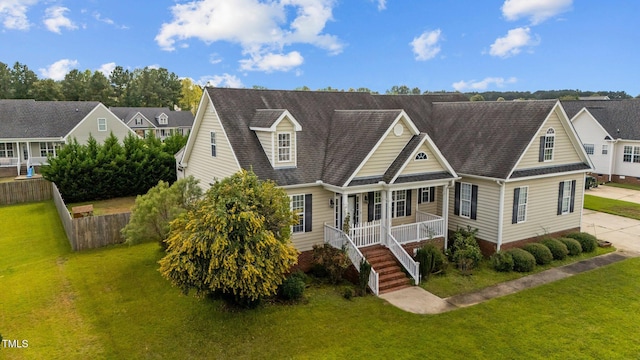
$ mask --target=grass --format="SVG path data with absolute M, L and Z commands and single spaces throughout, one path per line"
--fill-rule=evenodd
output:
M 607 182 L 605 186 L 609 186 L 614 187 L 627 189 L 640 191 L 640 186 L 638 185 L 622 183 Z
M 583 253 L 577 256 L 567 258 L 563 260 L 554 260 L 551 264 L 545 265 L 536 265 L 533 271 L 527 273 L 511 272 L 497 272 L 493 269 L 489 259 L 483 259 L 477 268 L 473 270 L 471 275 L 464 275 L 451 263 L 446 273 L 447 274 L 431 276 L 427 281 L 423 281 L 420 286 L 434 294 L 444 298 L 459 294 L 463 294 L 479 290 L 494 285 L 544 271 L 554 267 L 558 267 L 583 260 L 589 258 L 615 251 L 615 248 L 609 247 L 602 248 L 598 247 L 594 253 Z
M 131 247 L 117 246 L 80 253 L 71 253 L 52 203 L 46 202 L 0 208 L 0 218 L 6 226 L 0 234 L 0 331 L 5 339 L 28 339 L 29 347 L 25 349 L 0 349 L 0 357 L 7 359 L 104 359 L 280 359 L 395 358 L 437 357 L 448 358 L 570 359 L 595 358 L 618 359 L 636 358 L 640 351 L 636 327 L 640 320 L 640 259 L 632 259 L 477 305 L 438 315 L 417 315 L 404 312 L 373 296 L 344 300 L 337 289 L 317 285 L 308 289 L 305 302 L 295 305 L 266 303 L 255 310 L 235 311 L 227 309 L 220 301 L 197 299 L 179 294 L 157 271 L 157 261 L 161 256 L 157 244 L 149 243 Z
M 640 220 L 640 204 L 631 202 L 606 198 L 584 194 L 584 208 L 587 209 L 611 214 L 630 218 Z
M 136 197 L 132 196 L 133 197 L 124 197 L 105 200 L 95 201 L 81 202 L 79 203 L 67 204 L 67 208 L 71 211 L 72 207 L 85 205 L 92 204 L 94 209 L 94 215 L 105 215 L 109 214 L 126 212 L 130 212 L 132 207 L 134 206 Z

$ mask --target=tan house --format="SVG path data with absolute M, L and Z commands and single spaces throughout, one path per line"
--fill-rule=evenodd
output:
M 530 239 L 540 234 L 566 231 L 580 227 L 584 173 L 590 169 L 590 164 L 559 102 L 470 103 L 460 94 L 405 96 L 373 95 L 366 93 L 323 92 L 206 88 L 196 116 L 193 129 L 178 165 L 179 177 L 193 175 L 205 187 L 215 179 L 229 176 L 242 168 L 251 169 L 261 178 L 273 180 L 290 194 L 292 210 L 298 211 L 300 223 L 293 227 L 292 241 L 301 253 L 299 260 L 302 267 L 309 266 L 312 246 L 325 242 L 337 247 L 347 245 L 351 259 L 356 266 L 365 257 L 373 266 L 369 284 L 376 294 L 407 285 L 407 279 L 400 266 L 416 281 L 419 277 L 418 265 L 412 258 L 413 250 L 428 240 L 445 245 L 449 231 L 468 225 L 478 229 L 483 249 L 487 252 Z M 341 231 L 347 218 L 350 224 L 348 233 Z
M 58 149 L 69 140 L 76 138 L 79 143 L 85 143 L 91 134 L 99 143 L 103 141 L 112 133 L 121 140 L 133 132 L 101 103 L 97 102 L 17 100 L 0 100 L 0 176 L 12 176 L 25 174 L 28 167 L 32 166 L 36 167 L 45 164 L 49 155 L 55 156 Z

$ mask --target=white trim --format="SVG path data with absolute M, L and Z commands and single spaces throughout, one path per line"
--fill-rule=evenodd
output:
M 104 132 L 108 131 L 107 119 L 105 118 L 97 118 L 97 124 L 98 132 Z M 101 129 L 101 120 L 104 120 L 104 129 Z
M 569 121 L 573 124 L 574 121 L 578 119 L 579 116 L 583 113 L 585 113 L 589 115 L 589 116 L 596 124 L 605 134 L 605 137 L 608 136 L 612 139 L 614 139 L 598 121 L 589 110 L 585 107 L 584 107 Z
M 500 251 L 503 239 L 504 219 L 504 208 L 505 190 L 506 186 L 504 181 L 495 181 L 500 187 L 499 204 L 498 227 L 498 233 L 497 240 L 496 251 Z
M 459 208 L 459 212 L 458 216 L 463 217 L 461 218 L 471 219 L 472 210 L 473 206 L 473 185 L 475 184 L 464 182 L 460 182 L 460 189 Z M 463 215 L 463 186 L 468 184 L 469 188 L 469 199 L 464 201 L 468 201 L 469 207 L 469 215 Z
M 276 133 L 277 135 L 277 144 L 274 144 L 277 150 L 276 153 L 277 157 L 275 160 L 276 163 L 283 163 L 288 164 L 295 163 L 293 159 L 293 140 L 292 133 L 288 131 L 280 131 Z M 282 147 L 283 150 L 288 148 L 288 160 L 280 160 L 280 135 L 288 135 L 288 147 Z
M 290 202 L 290 211 L 293 211 L 293 207 L 294 197 L 302 197 L 302 210 L 301 212 L 297 214 L 299 219 L 302 218 L 302 222 L 291 226 L 291 234 L 305 233 L 306 223 L 306 195 L 304 194 L 291 194 L 290 196 L 289 194 Z M 297 226 L 302 226 L 302 230 L 296 231 L 293 230 Z
M 430 151 L 431 150 L 439 164 L 447 170 L 454 178 L 459 176 L 457 174 L 449 163 L 429 136 L 426 132 L 424 137 L 412 153 L 394 176 L 390 181 L 391 184 L 395 183 L 398 177 L 402 174 L 405 169 L 410 163 L 422 146 L 426 144 Z
M 302 130 L 302 126 L 300 124 L 291 114 L 287 109 L 256 109 L 256 111 L 283 111 L 280 115 L 269 128 L 257 127 L 250 127 L 250 130 L 256 131 L 275 132 L 277 127 L 282 120 L 286 117 L 288 118 L 290 122 L 294 125 L 294 129 L 296 132 Z
M 526 185 L 525 186 L 521 186 L 516 188 L 520 189 L 518 198 L 518 202 L 516 212 L 516 224 L 519 224 L 527 222 L 528 207 L 529 201 L 529 187 L 530 186 Z M 519 211 L 521 204 L 522 193 L 522 189 L 526 189 L 526 202 L 522 205 L 524 205 L 524 218 L 521 222 L 519 219 L 520 211 Z
M 546 131 L 544 136 L 543 155 L 543 162 L 551 162 L 553 161 L 557 143 L 556 140 L 556 131 L 553 127 L 549 127 Z M 547 148 L 548 138 L 553 138 L 552 142 L 551 147 Z M 550 149 L 550 159 L 547 159 L 547 150 Z

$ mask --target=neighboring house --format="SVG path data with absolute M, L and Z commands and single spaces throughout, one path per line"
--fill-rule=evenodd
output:
M 110 110 L 140 136 L 146 138 L 152 134 L 157 138 L 163 140 L 167 137 L 176 133 L 183 135 L 188 135 L 193 124 L 194 116 L 190 111 L 172 111 L 168 108 L 136 107 L 111 107 Z
M 112 133 L 122 141 L 128 134 L 134 133 L 130 129 L 102 104 L 98 102 L 12 100 L 0 100 L 0 176 L 13 176 L 26 173 L 26 169 L 30 166 L 36 167 L 46 163 L 48 154 L 55 156 L 58 149 L 69 140 L 76 138 L 79 143 L 85 143 L 91 134 L 99 143 L 103 141 Z
M 603 100 L 563 101 L 562 104 L 580 137 L 586 151 L 594 165 L 593 176 L 597 177 L 599 182 L 620 182 L 640 185 L 640 99 L 629 99 L 627 100 Z
M 303 268 L 310 266 L 312 246 L 328 242 L 337 247 L 345 241 L 351 245 L 349 254 L 354 263 L 367 254 L 371 245 L 380 244 L 389 249 L 412 277 L 417 278 L 415 266 L 409 255 L 417 247 L 429 240 L 445 244 L 448 232 L 467 225 L 477 229 L 481 245 L 486 253 L 528 241 L 540 235 L 558 233 L 579 229 L 580 225 L 585 172 L 591 169 L 589 161 L 570 123 L 558 101 L 514 102 L 452 102 L 466 99 L 460 94 L 400 96 L 353 93 L 206 88 L 196 116 L 194 126 L 178 168 L 179 176 L 194 175 L 205 188 L 213 181 L 230 175 L 241 169 L 252 169 L 260 178 L 273 180 L 290 195 L 292 209 L 299 213 L 299 224 L 293 227 L 292 241 L 301 253 L 299 260 Z M 389 275 L 372 263 L 374 271 L 369 284 L 376 293 L 389 288 Z M 342 232 L 347 213 L 350 225 L 348 235 Z

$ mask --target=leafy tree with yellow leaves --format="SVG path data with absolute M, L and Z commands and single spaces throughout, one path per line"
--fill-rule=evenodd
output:
M 221 293 L 241 305 L 255 304 L 263 297 L 274 295 L 290 269 L 297 261 L 297 253 L 290 240 L 291 228 L 297 221 L 297 216 L 291 212 L 289 198 L 284 190 L 277 188 L 273 181 L 260 181 L 252 171 L 243 170 L 231 176 L 215 182 L 195 207 L 172 222 L 167 244 L 167 255 L 160 260 L 160 273 L 186 294 L 193 289 L 199 297 L 214 293 Z

